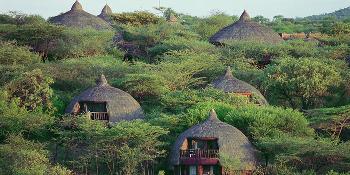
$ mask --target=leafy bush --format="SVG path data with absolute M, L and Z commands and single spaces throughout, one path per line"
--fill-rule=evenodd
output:
M 44 62 L 50 51 L 50 50 L 55 48 L 55 43 L 56 43 L 58 39 L 62 37 L 62 34 L 63 28 L 59 26 L 48 24 L 50 23 L 40 23 L 36 24 L 28 24 L 17 26 L 15 29 L 11 29 L 4 32 L 5 34 L 4 38 L 7 40 L 15 40 L 18 44 L 30 46 L 35 52 L 39 52 L 43 58 Z
M 18 47 L 16 43 L 10 42 L 1 42 L 0 40 L 0 64 L 5 65 L 15 65 L 20 64 L 25 65 L 29 65 L 31 64 L 40 62 L 40 58 L 37 54 L 33 53 L 31 53 L 28 47 L 19 46 Z
M 244 105 L 240 103 L 233 105 L 221 102 L 202 102 L 194 106 L 187 111 L 187 115 L 188 123 L 194 124 L 207 118 L 208 113 L 211 109 L 215 109 L 220 119 L 236 127 L 242 131 L 246 134 L 253 137 L 254 139 L 258 139 L 268 137 L 278 137 L 279 135 L 288 134 L 292 136 L 298 136 L 300 137 L 311 136 L 313 133 L 312 129 L 308 127 L 308 123 L 306 119 L 302 113 L 295 111 L 291 109 L 285 109 L 276 107 L 268 106 Z
M 22 133 L 27 137 L 36 138 L 46 138 L 46 127 L 52 124 L 53 120 L 51 116 L 46 114 L 39 110 L 33 111 L 29 111 L 23 107 L 20 107 L 18 100 L 9 100 L 9 97 L 7 93 L 3 91 L 0 91 L 0 126 L 1 124 L 0 131 L 0 143 L 9 135 L 13 134 L 16 135 Z
M 218 31 L 224 27 L 225 27 L 237 20 L 237 17 L 235 17 L 229 16 L 223 13 L 216 13 L 206 18 L 198 20 L 194 23 L 192 27 L 194 31 L 200 35 L 203 40 L 207 40 Z
M 212 102 L 221 102 L 226 103 L 232 105 L 236 105 L 249 104 L 249 99 L 245 97 L 232 94 L 228 94 L 210 87 L 209 88 L 197 90 L 186 89 L 186 90 L 170 92 L 163 95 L 161 99 L 162 105 L 168 110 L 172 112 L 181 112 L 199 103 L 207 102 L 211 101 Z
M 6 88 L 8 92 L 11 99 L 16 99 L 17 97 L 20 101 L 19 105 L 25 107 L 30 110 L 34 110 L 38 108 L 48 109 L 52 109 L 51 96 L 52 98 L 52 90 L 49 86 L 54 82 L 51 78 L 44 75 L 40 69 L 36 69 L 29 72 L 24 73 L 21 77 L 9 83 Z
M 341 72 L 334 64 L 326 63 L 315 58 L 303 58 L 299 59 L 289 58 L 285 58 L 276 62 L 275 64 L 267 66 L 262 77 L 263 86 L 265 87 L 270 96 L 270 102 L 277 104 L 282 99 L 289 99 L 283 103 L 289 103 L 290 106 L 294 108 L 299 108 L 306 109 L 318 106 L 322 103 L 322 97 L 325 97 L 331 88 L 334 87 L 340 86 L 342 79 L 340 72 Z
M 150 56 L 154 57 L 158 55 L 161 55 L 167 52 L 171 51 L 190 50 L 200 53 L 213 51 L 215 50 L 214 46 L 206 42 L 192 39 L 191 40 L 183 38 L 184 37 L 177 37 L 173 38 L 164 40 L 160 43 L 149 49 Z
M 118 80 L 117 85 L 117 87 L 120 87 L 130 93 L 132 96 L 142 100 L 143 99 L 144 100 L 148 98 L 158 98 L 163 94 L 168 91 L 169 91 L 168 87 L 166 85 L 165 80 L 161 76 L 154 74 L 148 75 L 150 74 L 128 74 L 123 78 Z
M 126 12 L 118 14 L 114 14 L 110 17 L 113 21 L 114 22 L 124 24 L 139 25 L 154 24 L 158 23 L 160 20 L 161 19 L 152 13 L 145 11 L 137 11 L 135 12 Z
M 44 174 L 53 175 L 70 175 L 72 172 L 58 165 L 55 166 L 50 164 L 49 161 L 48 151 L 44 150 L 44 146 L 42 144 L 31 141 L 26 140 L 20 136 L 11 135 L 7 140 L 6 144 L 0 145 L 0 174 L 17 174 L 30 175 L 34 174 L 39 175 L 46 175 Z
M 59 38 L 55 44 L 55 47 L 49 51 L 49 56 L 55 59 L 73 58 L 93 56 L 106 54 L 107 51 L 111 44 L 114 35 L 114 31 L 99 31 L 92 29 L 82 29 L 66 28 L 62 34 L 62 38 Z

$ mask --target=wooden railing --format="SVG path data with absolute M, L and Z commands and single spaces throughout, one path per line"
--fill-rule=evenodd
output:
M 180 150 L 180 158 L 185 159 L 202 159 L 200 158 L 209 159 L 218 159 L 219 157 L 219 150 L 208 150 L 194 149 L 191 149 L 187 150 Z
M 108 113 L 106 112 L 90 112 L 91 116 L 91 119 L 94 120 L 104 120 L 108 121 L 109 119 Z

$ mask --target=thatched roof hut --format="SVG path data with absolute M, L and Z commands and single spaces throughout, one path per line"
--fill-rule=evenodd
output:
M 213 35 L 209 40 L 210 43 L 217 45 L 221 45 L 229 42 L 238 41 L 246 41 L 261 42 L 265 43 L 274 44 L 282 42 L 284 40 L 278 35 L 280 34 L 276 33 L 271 29 L 258 23 L 251 20 L 249 15 L 245 10 L 240 17 L 238 21 L 222 29 Z
M 178 20 L 174 13 L 170 13 L 168 17 L 167 15 L 166 21 L 170 23 L 177 23 L 178 21 Z
M 97 16 L 100 18 L 104 20 L 109 23 L 110 23 L 112 22 L 111 17 L 111 16 L 113 13 L 111 7 L 106 4 L 99 15 Z
M 176 166 L 181 164 L 180 159 L 180 149 L 181 151 L 183 146 L 187 141 L 187 139 L 194 138 L 217 138 L 217 142 L 220 155 L 224 155 L 228 157 L 233 160 L 239 160 L 240 164 L 239 170 L 253 170 L 257 164 L 256 151 L 248 139 L 241 131 L 234 127 L 219 120 L 215 111 L 213 109 L 209 114 L 208 119 L 202 123 L 193 126 L 181 134 L 173 145 L 171 150 L 170 157 L 170 162 L 171 166 Z M 219 160 L 219 163 L 224 163 Z
M 115 88 L 109 85 L 104 75 L 100 75 L 102 76 L 97 80 L 97 85 L 84 91 L 73 99 L 66 109 L 66 113 L 76 114 L 78 113 L 87 112 L 106 113 L 108 118 L 100 119 L 97 118 L 96 120 L 108 120 L 108 122 L 114 123 L 123 120 L 127 120 L 140 119 L 144 118 L 143 112 L 138 102 L 129 94 L 117 88 Z M 83 105 L 87 105 L 88 109 L 84 109 Z
M 77 1 L 73 4 L 73 5 L 70 11 L 67 12 L 54 17 L 49 18 L 49 22 L 70 27 L 81 28 L 91 28 L 99 30 L 110 29 L 111 29 L 111 26 L 105 21 L 100 18 L 93 15 L 83 10 L 83 8 L 81 4 Z
M 259 93 L 261 92 L 251 85 L 241 80 L 240 80 L 233 76 L 232 72 L 229 66 L 228 66 L 224 75 L 219 77 L 212 82 L 211 84 L 214 88 L 222 90 L 226 93 L 233 93 L 245 95 L 252 95 L 258 97 L 258 100 L 259 104 L 264 105 L 268 104 L 267 100 L 264 97 L 261 93 Z

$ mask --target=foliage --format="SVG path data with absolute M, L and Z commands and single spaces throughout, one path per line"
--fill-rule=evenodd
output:
M 34 63 L 38 63 L 40 61 L 40 57 L 36 54 L 31 52 L 30 51 L 28 47 L 19 46 L 15 43 L 11 42 L 1 42 L 0 40 L 0 64 L 5 65 L 18 65 L 16 64 L 23 65 L 29 65 Z
M 233 105 L 244 104 L 249 104 L 249 100 L 245 97 L 232 94 L 228 94 L 210 87 L 204 89 L 194 90 L 188 89 L 180 91 L 176 91 L 167 93 L 162 96 L 161 101 L 165 108 L 170 111 L 174 112 L 178 112 L 183 111 L 197 104 L 197 103 L 210 102 L 210 101 L 215 102 L 222 102 Z
M 49 163 L 48 152 L 44 148 L 42 144 L 31 141 L 25 140 L 21 135 L 15 136 L 17 135 L 12 135 L 7 139 L 6 144 L 0 145 L 0 174 L 10 174 L 33 175 L 43 175 L 47 174 L 52 175 L 68 175 L 72 173 L 72 172 L 58 165 L 54 166 Z
M 23 107 L 20 107 L 18 100 L 10 100 L 6 92 L 2 91 L 0 93 L 0 119 L 0 143 L 10 134 L 16 135 L 21 133 L 25 136 L 38 139 L 41 138 L 45 139 L 49 131 L 46 130 L 46 127 L 50 126 L 53 121 L 52 117 L 50 115 L 46 114 L 41 111 L 29 111 Z
M 88 116 L 78 116 L 73 118 L 70 116 L 65 116 L 62 121 L 58 123 L 58 128 L 57 133 L 60 139 L 59 140 L 65 151 L 69 151 L 69 157 L 65 157 L 64 161 L 70 160 L 83 168 L 102 172 L 107 170 L 108 173 L 119 172 L 123 174 L 133 174 L 138 173 L 140 168 L 146 163 L 154 161 L 158 157 L 162 156 L 165 152 L 160 147 L 164 144 L 159 139 L 159 137 L 167 133 L 167 131 L 158 126 L 154 126 L 139 120 L 129 122 L 125 121 L 119 123 L 108 128 L 103 122 L 89 120 Z M 84 154 L 78 154 L 79 150 L 84 151 Z M 121 169 L 116 169 L 117 165 Z
M 55 43 L 55 47 L 50 50 L 48 54 L 51 58 L 56 59 L 73 58 L 93 56 L 106 54 L 109 47 L 110 47 L 111 43 L 114 33 L 111 31 L 106 30 L 100 31 L 92 29 L 81 29 L 67 28 L 62 31 L 62 36 Z
M 166 85 L 164 78 L 158 75 L 154 74 L 128 74 L 124 78 L 117 80 L 120 82 L 117 82 L 117 87 L 121 87 L 122 89 L 126 89 L 128 93 L 140 100 L 150 98 L 158 98 L 163 94 L 170 90 L 169 89 Z
M 126 12 L 118 14 L 113 14 L 111 17 L 112 21 L 116 22 L 117 23 L 135 25 L 140 25 L 155 24 L 159 22 L 160 20 L 161 19 L 152 13 L 145 11 L 137 11 L 135 12 Z
M 58 39 L 62 37 L 63 28 L 58 26 L 53 25 L 46 23 L 36 23 L 34 24 L 27 24 L 19 26 L 16 27 L 15 30 L 11 30 L 4 32 L 6 33 L 4 37 L 5 39 L 9 40 L 13 40 L 17 41 L 18 44 L 31 46 L 32 47 L 34 51 L 39 52 L 43 58 L 44 62 L 50 51 L 50 49 L 53 49 L 54 45 L 54 44 Z
M 273 101 L 275 104 L 280 98 L 288 99 L 288 102 L 291 107 L 296 108 L 308 109 L 319 105 L 322 101 L 322 97 L 325 97 L 329 92 L 330 88 L 339 86 L 342 80 L 341 76 L 337 67 L 328 63 L 325 63 L 315 58 L 303 58 L 299 59 L 289 58 L 285 58 L 276 62 L 275 64 L 267 66 L 262 77 L 263 85 L 267 90 L 268 93 L 277 101 Z
M 198 53 L 188 50 L 183 51 L 178 52 L 174 51 L 167 54 L 159 59 L 164 60 L 158 64 L 154 69 L 155 73 L 160 75 L 165 78 L 166 83 L 170 90 L 180 90 L 192 87 L 198 86 L 204 83 L 203 78 L 207 75 L 211 75 L 212 72 L 217 72 L 216 68 L 222 66 L 218 59 L 216 55 L 204 53 Z
M 350 140 L 350 136 L 346 136 L 346 129 L 350 129 L 350 125 L 348 121 L 350 120 L 350 105 L 345 105 L 347 106 L 343 106 L 334 108 L 327 108 L 315 109 L 306 111 L 306 113 L 311 124 L 311 126 L 319 130 L 325 131 L 327 135 L 329 135 L 334 139 Z
M 11 82 L 6 87 L 8 92 L 11 99 L 19 98 L 20 102 L 19 105 L 25 107 L 30 110 L 34 110 L 38 108 L 42 108 L 48 110 L 53 108 L 51 101 L 52 94 L 52 90 L 49 86 L 53 83 L 53 79 L 43 74 L 40 69 L 36 69 L 29 72 L 24 73 L 21 77 Z
M 203 40 L 207 40 L 218 31 L 222 28 L 227 26 L 237 20 L 237 17 L 228 16 L 228 15 L 218 12 L 220 13 L 215 13 L 208 17 L 203 19 L 198 20 L 198 22 L 194 23 L 192 27 L 194 31 L 200 35 Z

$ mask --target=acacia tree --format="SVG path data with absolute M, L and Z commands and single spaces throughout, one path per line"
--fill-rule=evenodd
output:
M 322 103 L 322 97 L 329 95 L 329 90 L 333 87 L 338 87 L 342 82 L 341 71 L 337 69 L 337 67 L 328 63 L 321 62 L 322 60 L 314 58 L 302 58 L 298 59 L 292 58 L 285 58 L 280 60 L 279 60 L 274 64 L 267 67 L 261 77 L 262 84 L 269 94 L 272 100 L 276 100 L 275 103 L 281 102 L 289 104 L 291 107 L 295 108 L 308 109 L 316 106 Z

